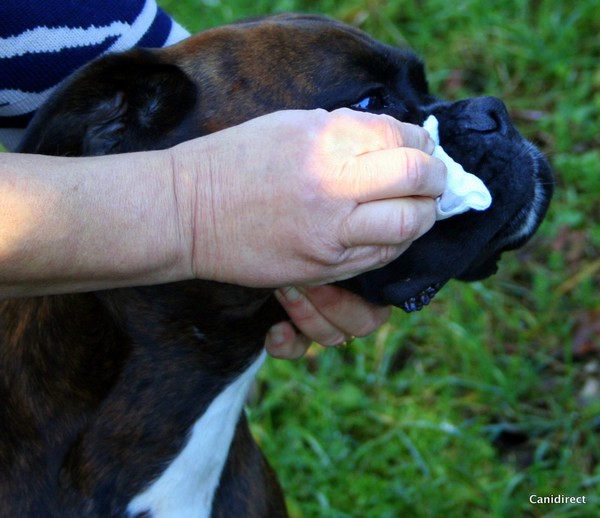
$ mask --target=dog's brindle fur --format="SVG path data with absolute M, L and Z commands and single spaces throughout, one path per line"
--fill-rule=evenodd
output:
M 183 448 L 194 424 L 219 394 L 248 367 L 261 352 L 267 328 L 286 317 L 269 291 L 198 281 L 156 286 L 5 301 L 0 310 L 0 517 L 92 517 L 129 516 L 127 505 L 157 479 Z M 209 30 L 168 49 L 139 50 L 99 59 L 58 90 L 35 118 L 22 145 L 23 152 L 71 156 L 93 155 L 164 148 L 283 108 L 353 108 L 388 113 L 401 120 L 420 124 L 433 111 L 444 129 L 454 117 L 464 123 L 442 133 L 442 143 L 466 169 L 480 174 L 492 192 L 495 205 L 488 213 L 460 216 L 444 222 L 444 234 L 422 237 L 428 254 L 448 256 L 456 263 L 469 256 L 466 266 L 450 275 L 467 279 L 490 276 L 501 251 L 522 244 L 535 231 L 546 209 L 551 193 L 549 171 L 537 153 L 513 130 L 499 102 L 487 98 L 462 105 L 439 102 L 428 93 L 422 65 L 410 52 L 385 46 L 357 30 L 321 17 L 286 15 Z M 253 439 L 242 413 L 212 504 L 201 516 L 286 517 L 283 495 L 275 476 Z M 422 284 L 410 284 L 411 271 L 404 271 L 408 293 L 420 297 L 423 289 L 447 281 L 447 273 L 424 275 Z M 383 299 L 373 288 L 378 279 L 364 278 L 347 286 L 374 300 Z M 479 228 L 494 228 L 485 244 L 465 245 Z M 518 166 L 493 153 L 504 143 L 514 149 Z M 460 153 L 472 140 L 480 147 L 487 138 L 485 150 Z M 496 181 L 493 164 L 502 162 L 503 179 Z M 151 517 L 158 512 L 147 509 L 132 514 Z

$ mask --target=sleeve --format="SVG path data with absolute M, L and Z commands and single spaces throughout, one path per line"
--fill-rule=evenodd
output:
M 106 53 L 122 51 L 134 47 L 163 47 L 184 39 L 190 34 L 158 7 L 155 0 L 90 0 L 83 2 L 66 2 L 62 0 L 0 0 L 0 142 L 10 149 L 15 147 L 22 133 L 38 107 L 44 102 L 59 83 L 87 62 Z

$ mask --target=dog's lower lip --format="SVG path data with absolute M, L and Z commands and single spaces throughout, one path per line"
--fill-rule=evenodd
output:
M 430 286 L 407 300 L 403 303 L 402 307 L 406 312 L 410 312 L 419 311 L 425 306 L 429 304 L 433 298 L 442 287 L 442 283 L 437 283 L 432 286 Z

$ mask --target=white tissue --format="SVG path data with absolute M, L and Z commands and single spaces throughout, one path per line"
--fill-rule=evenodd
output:
M 435 116 L 431 115 L 425 121 L 423 126 L 437 145 L 432 155 L 445 163 L 448 171 L 446 189 L 437 200 L 437 220 L 445 219 L 465 212 L 470 209 L 481 211 L 487 209 L 491 205 L 492 197 L 485 185 L 478 177 L 464 171 L 463 167 L 452 159 L 439 144 L 438 121 Z

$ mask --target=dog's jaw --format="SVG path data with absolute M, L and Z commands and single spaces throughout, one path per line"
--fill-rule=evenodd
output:
M 519 248 L 529 241 L 537 230 L 548 210 L 553 191 L 553 184 L 550 166 L 540 151 L 531 143 L 523 140 L 521 153 L 531 175 L 530 196 L 528 203 L 519 206 L 503 228 L 489 241 L 489 246 L 480 253 L 466 270 L 456 277 L 458 280 L 469 281 L 480 280 L 497 273 L 499 260 L 504 252 Z
M 527 143 L 533 171 L 534 181 L 533 199 L 530 205 L 522 207 L 516 215 L 511 223 L 514 230 L 510 235 L 506 236 L 499 246 L 505 250 L 509 250 L 519 248 L 537 230 L 547 211 L 551 194 L 548 189 L 549 185 L 544 184 L 549 182 L 548 178 L 549 174 L 545 170 L 550 169 L 542 153 L 531 144 Z

